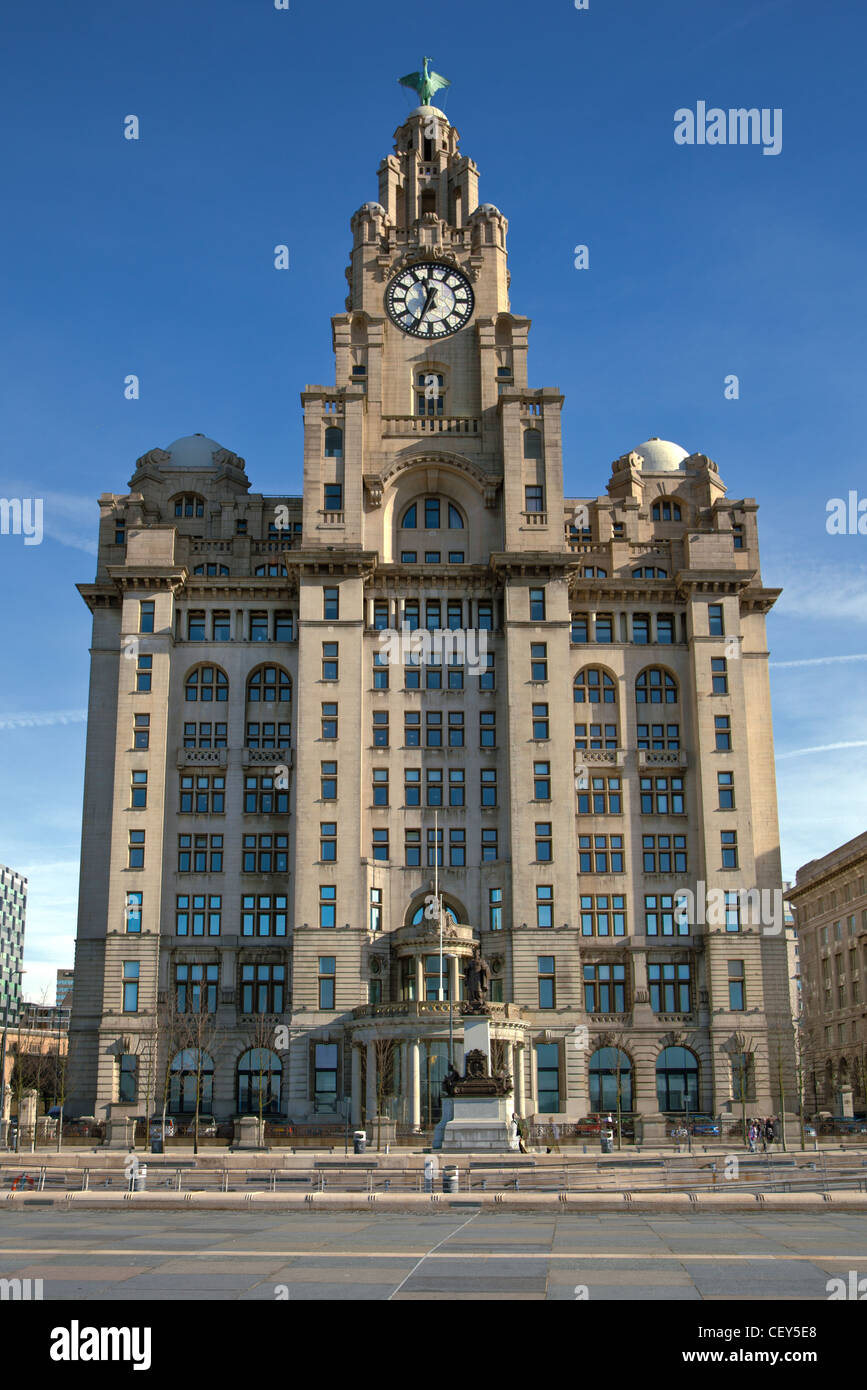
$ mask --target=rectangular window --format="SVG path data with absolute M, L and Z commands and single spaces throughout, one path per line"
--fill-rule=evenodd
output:
M 140 933 L 142 928 L 142 914 L 143 896 L 142 892 L 127 892 L 126 897 L 125 918 L 126 932 L 130 934 Z
M 327 512 L 338 511 L 342 511 L 342 485 L 338 483 L 324 484 L 324 510 Z
M 495 688 L 495 654 L 488 652 L 483 663 L 480 658 L 479 683 L 479 690 L 493 691 Z
M 717 776 L 718 788 L 718 809 L 735 809 L 734 792 L 734 777 L 732 772 L 719 772 Z
M 532 707 L 532 738 L 538 740 L 547 740 L 549 736 L 549 708 L 547 703 L 534 703 Z
M 711 658 L 712 686 L 712 693 L 722 695 L 729 693 L 727 669 L 727 658 Z
M 425 664 L 425 688 L 429 690 L 438 690 L 442 689 L 442 666 L 440 662 L 431 660 Z
M 321 774 L 320 781 L 321 785 L 320 794 L 323 801 L 337 800 L 337 762 L 320 762 Z
M 480 803 L 482 807 L 497 807 L 497 769 L 480 769 Z
M 275 784 L 275 778 L 269 774 L 255 774 L 244 777 L 244 814 L 277 815 L 289 814 L 289 789 L 278 789 Z M 222 797 L 222 790 L 215 793 Z M 289 779 L 281 778 L 281 782 Z M 331 764 L 336 769 L 337 764 Z M 225 780 L 220 778 L 221 783 Z
M 552 823 L 535 823 L 535 850 L 537 862 L 549 862 L 553 859 L 552 842 Z
M 574 745 L 576 749 L 617 749 L 617 724 L 592 723 L 588 725 L 583 723 L 575 723 L 574 728 Z
M 123 961 L 122 966 L 122 991 L 123 997 L 122 1012 L 127 1013 L 136 1013 L 138 1010 L 140 966 L 138 961 Z
M 571 643 L 576 644 L 587 643 L 589 639 L 588 619 L 586 614 L 572 615 L 571 623 L 570 638 Z
M 129 830 L 128 835 L 128 868 L 143 868 L 145 863 L 145 830 Z
M 148 775 L 147 771 L 136 770 L 131 773 L 131 809 L 143 809 L 147 807 L 147 791 Z
M 553 926 L 553 886 L 547 885 L 536 885 L 536 912 L 537 928 L 548 928 Z
M 583 936 L 592 936 L 605 937 L 626 935 L 626 902 L 625 895 L 618 894 L 612 895 L 582 895 L 580 899 L 581 919 L 581 932 Z
M 407 711 L 404 716 L 404 743 L 407 748 L 413 747 L 415 748 L 420 747 L 421 741 L 421 718 L 420 713 Z
M 554 1009 L 556 1005 L 555 970 L 555 958 L 551 956 L 538 956 L 537 960 L 538 980 L 538 1008 L 543 1009 Z
M 249 613 L 249 641 L 254 642 L 267 642 L 269 638 L 269 616 L 267 611 L 255 611 Z M 214 624 L 214 640 L 222 640 L 217 637 L 217 616 L 215 613 Z M 228 640 L 228 632 L 223 640 Z M 228 622 L 228 614 L 225 614 L 226 619 Z
M 212 613 L 212 633 L 214 641 L 229 641 L 231 637 L 231 621 L 230 612 L 223 610 L 217 610 Z M 264 619 L 264 636 L 257 640 L 268 640 L 268 613 L 251 615 L 251 640 L 255 640 L 252 636 L 252 617 L 260 617 Z
M 332 885 L 320 885 L 319 896 L 319 928 L 334 928 L 336 924 L 336 887 Z
M 263 874 L 274 873 L 288 874 L 288 836 L 284 834 L 253 835 L 242 836 L 242 872 Z
M 183 894 L 176 897 L 176 934 L 180 936 L 219 936 L 221 932 L 222 899 L 221 895 L 193 895 Z
M 443 867 L 443 829 L 428 828 L 426 834 L 427 867 Z
M 406 828 L 404 833 L 405 855 L 405 866 L 410 867 L 417 867 L 421 865 L 421 832 L 417 829 Z
M 683 777 L 640 777 L 639 782 L 642 814 L 671 815 L 681 815 L 685 813 L 684 783 Z
M 480 721 L 480 747 L 485 748 L 492 748 L 496 746 L 496 716 L 494 712 L 481 712 L 479 717 Z
M 637 728 L 637 745 L 638 749 L 644 749 L 677 751 L 680 747 L 679 724 L 648 724 L 638 723 Z
M 421 802 L 421 774 L 419 769 L 405 769 L 404 778 L 405 806 L 419 806 Z
M 745 1010 L 745 985 L 744 962 L 740 960 L 729 960 L 728 965 L 729 1003 L 730 1010 L 738 1012 Z
M 140 655 L 137 657 L 136 678 L 136 691 L 140 693 L 150 692 L 151 688 L 153 659 L 151 655 Z
M 313 1048 L 314 1080 L 314 1108 L 318 1111 L 335 1111 L 337 1106 L 338 1044 L 316 1044 Z
M 379 710 L 373 712 L 372 726 L 373 747 L 389 747 L 389 716 L 388 711 Z
M 465 803 L 465 772 L 463 768 L 449 770 L 448 774 L 449 790 L 449 807 L 463 807 Z
M 221 775 L 190 775 L 182 774 L 179 778 L 179 814 L 223 814 L 225 810 L 225 777 Z
M 722 868 L 731 869 L 738 869 L 737 831 L 722 831 L 721 836 L 721 846 Z
M 334 862 L 337 858 L 337 830 L 336 823 L 320 823 L 320 860 L 324 862 Z
M 403 623 L 409 630 L 413 631 L 418 629 L 420 625 L 420 606 L 418 600 L 406 600 L 404 604 Z
M 374 860 L 388 861 L 389 857 L 389 834 L 388 829 L 374 829 L 372 833 L 372 856 Z
M 337 681 L 339 669 L 339 643 L 325 642 L 322 646 L 322 681 Z
M 143 633 L 154 633 L 155 611 L 155 601 L 140 601 L 139 606 L 139 631 Z
M 426 772 L 426 804 L 430 807 L 439 807 L 443 805 L 443 769 L 429 768 Z
M 725 931 L 736 933 L 740 931 L 740 895 L 738 891 L 727 891 L 724 898 L 725 906 Z
M 683 874 L 687 873 L 687 858 L 686 837 L 681 835 L 642 836 L 643 868 L 645 873 Z
M 146 750 L 149 748 L 150 715 L 146 714 L 134 714 L 134 726 L 133 745 L 135 749 Z
M 381 768 L 373 768 L 372 802 L 373 806 L 389 806 L 389 774 L 387 769 Z
M 425 741 L 427 747 L 443 747 L 442 722 L 442 712 L 429 710 L 426 712 L 425 729 Z
M 589 785 L 585 790 L 579 790 L 577 798 L 579 814 L 610 815 L 622 815 L 622 786 L 620 777 L 611 777 L 593 776 L 588 779 Z
M 286 966 L 281 965 L 256 964 L 244 964 L 241 969 L 241 1012 L 246 1015 L 283 1013 L 284 1008 Z
M 719 604 L 708 604 L 709 635 L 714 636 L 725 636 L 724 624 L 723 606 Z
M 578 835 L 579 859 L 579 872 L 583 874 L 599 873 L 603 874 L 624 872 L 623 835 Z
M 321 710 L 321 739 L 326 740 L 336 740 L 338 736 L 338 707 L 336 703 L 322 703 Z
M 488 899 L 489 921 L 488 925 L 490 930 L 501 930 L 503 925 L 502 920 L 502 889 L 498 888 L 493 888 L 488 890 Z
M 536 1043 L 538 1109 L 540 1113 L 556 1114 L 560 1112 L 560 1066 L 558 1045 L 554 1043 Z
M 417 563 L 417 551 L 401 551 L 401 563 L 408 564 L 413 564 Z
M 534 775 L 534 799 L 538 801 L 551 801 L 551 786 L 550 763 L 546 761 L 539 761 L 533 763 Z
M 673 614 L 657 614 L 657 642 L 660 644 L 673 644 L 675 640 L 675 619 Z
M 599 613 L 596 615 L 595 628 L 595 641 L 600 644 L 612 644 L 614 639 L 614 632 L 613 615 L 605 613 Z
M 538 485 L 525 486 L 525 511 L 528 513 L 542 513 L 544 510 L 544 491 L 542 486 Z
M 293 616 L 291 612 L 284 611 L 280 610 L 275 613 L 275 618 L 274 637 L 277 642 L 292 642 L 294 631 L 293 624 Z
M 272 936 L 285 937 L 287 933 L 287 897 L 283 895 L 244 895 L 241 900 L 242 908 L 242 935 L 248 937 L 268 937 Z
M 451 867 L 464 867 L 466 863 L 466 833 L 464 829 L 450 828 L 449 833 L 449 863 Z
M 120 1058 L 118 1085 L 118 1103 L 134 1103 L 137 1099 L 137 1076 L 138 1058 L 135 1054 L 123 1053 Z
M 732 746 L 731 739 L 731 725 L 729 716 L 714 716 L 715 736 L 715 743 L 716 751 L 730 751 Z
M 373 657 L 373 689 L 378 690 L 387 690 L 389 686 L 389 664 L 387 652 L 375 651 Z
M 447 629 L 456 631 L 463 629 L 463 604 L 461 600 L 449 600 L 447 603 Z
M 464 715 L 462 711 L 450 711 L 448 714 L 448 746 L 451 748 L 460 747 L 464 747 L 465 740 L 464 721 Z
M 377 631 L 383 631 L 389 628 L 389 604 L 387 599 L 378 599 L 373 601 L 373 628 Z
M 333 1010 L 335 1006 L 336 972 L 336 957 L 319 957 L 319 1010 Z
M 530 621 L 537 622 L 545 621 L 545 615 L 546 611 L 545 602 L 545 592 L 544 588 L 531 588 L 529 592 Z
M 426 600 L 425 607 L 425 626 L 428 631 L 440 630 L 441 626 L 441 603 L 439 599 Z
M 548 681 L 547 643 L 535 643 L 530 646 L 531 666 L 531 680 L 543 682 Z
M 487 828 L 481 830 L 481 862 L 488 862 L 497 860 L 498 856 L 498 830 L 495 828 Z
M 339 589 L 336 587 L 325 587 L 323 590 L 323 616 L 325 620 L 337 620 L 339 617 Z
M 382 889 L 376 888 L 370 888 L 370 901 L 369 930 L 373 933 L 381 931 L 383 923 L 382 914 Z
M 586 1012 L 608 1014 L 626 1012 L 625 986 L 626 966 L 621 964 L 587 964 L 583 966 L 584 1002 Z
M 644 896 L 644 928 L 647 936 L 689 936 L 689 923 L 685 903 L 675 894 L 653 894 Z
M 187 619 L 187 630 L 188 640 L 193 641 L 204 641 L 206 633 L 206 615 L 204 610 L 193 610 L 188 612 Z
M 175 982 L 176 986 L 176 1007 L 178 1013 L 210 1013 L 216 1010 L 219 979 L 219 968 L 218 964 L 182 963 L 176 966 Z
M 485 630 L 489 631 L 493 630 L 494 622 L 494 612 L 493 603 L 488 601 L 479 601 L 477 608 L 477 625 L 479 630 Z
M 650 616 L 646 613 L 635 613 L 632 619 L 632 637 L 633 643 L 644 645 L 649 643 L 650 639 Z
M 690 966 L 686 964 L 648 964 L 648 979 L 650 988 L 651 1006 L 655 1013 L 690 1013 Z

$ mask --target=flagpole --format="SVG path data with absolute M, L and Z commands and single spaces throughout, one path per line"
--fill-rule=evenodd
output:
M 441 1003 L 444 999 L 443 974 L 443 907 L 438 885 L 438 860 L 439 854 L 438 831 L 438 810 L 435 808 L 435 880 L 434 889 L 439 920 L 439 981 L 438 998 Z

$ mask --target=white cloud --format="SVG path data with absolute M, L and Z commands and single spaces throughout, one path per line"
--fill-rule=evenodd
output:
M 867 566 L 855 565 L 845 568 L 812 563 L 804 568 L 792 572 L 790 578 L 783 575 L 775 579 L 783 586 L 783 592 L 776 606 L 776 612 L 783 618 L 819 619 L 824 625 L 838 621 L 867 623 Z
M 769 662 L 769 668 L 776 669 L 816 666 L 825 666 L 831 664 L 867 661 L 867 653 L 845 655 L 835 655 L 813 658 L 807 658 L 788 661 Z
M 7 714 L 0 714 L 0 730 L 30 727 L 41 727 L 55 725 L 63 725 L 84 722 L 87 718 L 87 710 L 44 712 Z
M 778 760 L 809 754 L 830 752 L 838 750 L 859 747 L 867 747 L 867 740 L 852 740 L 791 750 L 787 752 L 775 754 Z

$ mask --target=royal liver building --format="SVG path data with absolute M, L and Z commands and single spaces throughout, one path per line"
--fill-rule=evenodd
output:
M 222 1121 L 257 1113 L 317 1124 L 384 1117 L 409 1130 L 437 1124 L 450 1058 L 462 1070 L 464 972 L 477 944 L 488 967 L 493 1063 L 514 1078 L 514 1106 L 521 1114 L 574 1120 L 619 1106 L 646 1138 L 686 1112 L 779 1113 L 781 1074 L 790 1086 L 791 1030 L 784 935 L 769 908 L 781 883 L 764 617 L 778 594 L 760 579 L 755 500 L 730 500 L 714 461 L 655 437 L 564 497 L 559 390 L 528 386 L 529 320 L 511 307 L 506 217 L 478 196 L 479 172 L 441 110 L 422 104 L 403 123 L 379 171 L 379 197 L 354 213 L 346 308 L 332 319 L 336 380 L 304 389 L 304 497 L 266 497 L 252 491 L 243 458 L 198 434 L 139 457 L 127 492 L 101 495 L 98 574 L 80 590 L 94 617 L 69 1108 L 115 1119 L 162 1110 L 181 1117 L 199 1107 Z

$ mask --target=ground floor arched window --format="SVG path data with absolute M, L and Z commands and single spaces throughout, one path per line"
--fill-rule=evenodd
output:
M 691 1051 L 679 1046 L 665 1048 L 658 1057 L 656 1067 L 657 1094 L 659 1110 L 665 1112 L 695 1111 L 699 1109 L 699 1068 L 697 1059 Z
M 278 1055 L 268 1049 L 254 1048 L 242 1054 L 237 1066 L 237 1106 L 239 1114 L 253 1114 L 274 1115 L 280 1113 L 282 1070 L 282 1063 Z
M 619 1049 L 611 1047 L 603 1047 L 594 1052 L 590 1060 L 589 1073 L 590 1109 L 594 1112 L 612 1112 L 618 1110 L 618 1072 L 620 1087 L 620 1098 L 619 1107 L 621 1111 L 631 1112 L 633 1108 L 633 1070 L 631 1061 L 626 1053 Z
M 174 1056 L 170 1070 L 169 1109 L 173 1114 L 195 1113 L 197 1094 L 199 1114 L 211 1115 L 213 1106 L 213 1089 L 214 1067 L 213 1059 L 206 1053 L 193 1049 L 185 1049 Z

